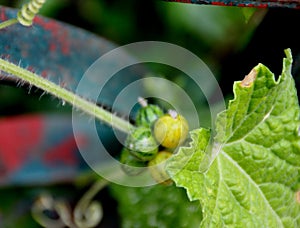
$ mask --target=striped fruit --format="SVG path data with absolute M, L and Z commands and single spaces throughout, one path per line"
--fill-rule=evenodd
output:
M 165 161 L 172 156 L 172 153 L 167 151 L 160 151 L 155 157 L 155 158 L 150 161 L 149 160 L 148 166 L 150 173 L 154 180 L 159 183 L 166 185 L 169 185 L 173 183 L 169 176 L 165 170 Z
M 185 118 L 174 111 L 170 112 L 169 110 L 169 113 L 161 117 L 155 122 L 154 129 L 154 135 L 157 141 L 163 146 L 170 149 L 175 148 L 181 144 L 186 138 L 188 134 L 189 128 L 188 124 Z
M 138 111 L 136 115 L 136 125 L 139 126 L 151 127 L 154 122 L 160 117 L 164 115 L 164 113 L 162 109 L 159 106 L 150 104 L 146 104 L 146 106 L 141 107 Z
M 152 135 L 150 128 L 149 128 L 141 126 L 135 129 L 127 138 L 125 142 L 125 146 L 127 147 L 131 154 L 142 161 L 148 161 L 152 159 L 157 154 L 158 150 L 158 146 L 156 141 Z
M 123 148 L 122 152 L 121 150 L 120 162 L 122 163 L 121 166 L 122 170 L 128 175 L 130 176 L 134 176 L 139 174 L 145 171 L 146 163 L 138 159 L 131 154 L 127 148 Z

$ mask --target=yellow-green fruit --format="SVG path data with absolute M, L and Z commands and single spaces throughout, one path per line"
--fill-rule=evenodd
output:
M 151 175 L 156 182 L 166 185 L 169 185 L 173 183 L 169 176 L 165 170 L 165 164 L 166 160 L 172 156 L 172 153 L 167 151 L 162 151 L 158 152 L 154 159 L 153 159 L 148 163 L 148 167 Z
M 154 135 L 157 141 L 163 146 L 167 148 L 175 148 L 183 142 L 186 138 L 188 134 L 189 129 L 188 124 L 185 118 L 182 116 L 176 113 L 175 117 L 174 115 L 167 114 L 161 117 L 155 122 L 154 129 Z

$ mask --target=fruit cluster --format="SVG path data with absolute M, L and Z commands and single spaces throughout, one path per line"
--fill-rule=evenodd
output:
M 156 105 L 148 104 L 144 99 L 140 99 L 139 101 L 142 107 L 138 111 L 136 117 L 136 128 L 126 137 L 125 146 L 121 152 L 120 161 L 122 164 L 122 168 L 127 175 L 137 175 L 142 172 L 148 167 L 153 179 L 159 183 L 169 184 L 172 183 L 167 174 L 164 168 L 164 163 L 162 163 L 172 156 L 174 149 L 184 142 L 187 137 L 189 128 L 186 119 L 173 110 L 170 110 L 165 114 L 161 108 Z

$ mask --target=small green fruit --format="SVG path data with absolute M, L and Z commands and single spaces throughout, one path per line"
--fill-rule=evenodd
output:
M 139 174 L 146 170 L 142 168 L 145 167 L 146 167 L 146 163 L 138 159 L 132 155 L 131 154 L 127 148 L 123 148 L 122 152 L 121 150 L 120 162 L 122 163 L 121 167 L 124 172 L 128 175 L 130 176 L 134 176 Z
M 127 147 L 131 154 L 142 161 L 148 161 L 152 159 L 157 154 L 158 150 L 158 146 L 156 141 L 152 135 L 150 128 L 149 128 L 141 126 L 135 129 L 127 138 L 125 142 L 125 146 Z
M 142 98 L 139 98 L 139 102 L 141 105 L 142 106 L 138 111 L 136 115 L 136 125 L 139 126 L 152 127 L 152 124 L 160 117 L 164 115 L 164 113 L 162 109 L 158 106 L 156 105 L 148 104 L 146 100 Z

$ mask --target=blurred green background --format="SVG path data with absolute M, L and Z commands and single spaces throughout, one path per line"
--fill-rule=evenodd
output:
M 129 1 L 111 0 L 49 0 L 41 10 L 41 15 L 71 24 L 103 37 L 119 45 L 140 41 L 153 40 L 169 42 L 188 49 L 202 59 L 211 69 L 218 81 L 226 100 L 232 98 L 232 86 L 234 81 L 240 80 L 255 66 L 260 62 L 268 66 L 276 75 L 280 75 L 284 48 L 291 48 L 294 58 L 293 74 L 299 89 L 300 77 L 300 36 L 296 26 L 300 19 L 300 10 L 278 8 L 270 9 L 261 9 L 230 7 L 196 5 L 158 1 L 145 1 L 133 0 Z M 71 107 L 58 105 L 59 102 L 46 95 L 40 99 L 41 92 L 32 93 L 28 97 L 27 90 L 9 85 L 1 84 L 0 89 L 1 104 L 0 109 L 0 116 L 15 115 L 23 113 L 48 112 L 71 112 Z M 27 215 L 19 216 L 15 206 L 16 199 L 22 200 L 18 205 L 21 215 L 22 207 L 32 203 L 22 199 L 30 198 L 36 191 L 41 191 L 34 188 L 1 189 L 0 194 L 0 209 L 5 212 L 6 227 L 38 227 Z M 210 126 L 206 101 L 197 87 L 188 80 L 178 71 L 169 67 L 154 64 L 149 66 L 155 74 L 175 82 L 188 91 L 192 99 L 196 103 L 200 118 L 204 118 L 203 126 Z M 119 223 L 115 202 L 105 190 L 100 197 L 106 209 L 111 212 L 99 227 L 118 227 Z M 63 184 L 58 186 L 53 186 L 53 192 L 58 195 L 68 193 L 71 199 L 78 199 L 86 189 L 84 188 L 74 191 L 73 186 Z M 0 5 L 18 8 L 26 1 L 8 0 L 0 0 Z M 213 99 L 213 87 L 210 102 L 217 104 Z M 0 212 L 0 227 L 4 216 Z M 8 221 L 12 222 L 13 226 L 8 226 Z M 162 89 L 162 93 L 167 92 Z M 14 216 L 18 217 L 17 221 Z

